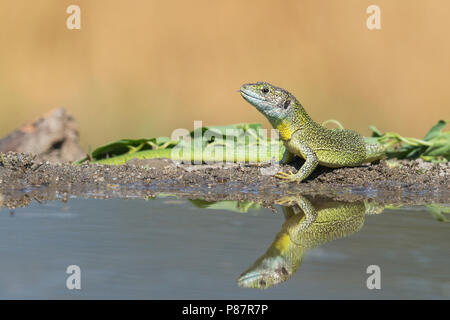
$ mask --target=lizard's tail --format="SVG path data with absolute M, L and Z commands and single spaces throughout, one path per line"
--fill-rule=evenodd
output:
M 386 150 L 384 146 L 379 143 L 372 140 L 374 138 L 366 138 L 366 158 L 364 162 L 372 162 L 378 160 L 385 159 L 386 157 Z

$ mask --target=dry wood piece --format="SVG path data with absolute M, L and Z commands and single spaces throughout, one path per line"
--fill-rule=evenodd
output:
M 31 153 L 37 155 L 38 159 L 62 162 L 73 161 L 82 158 L 84 154 L 79 144 L 79 135 L 76 123 L 72 116 L 68 115 L 64 108 L 58 108 L 51 111 L 40 118 L 27 124 L 0 140 L 0 152 L 14 151 L 24 153 Z

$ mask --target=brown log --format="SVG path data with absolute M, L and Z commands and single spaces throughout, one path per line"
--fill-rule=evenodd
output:
M 84 154 L 79 144 L 79 135 L 76 123 L 72 116 L 68 115 L 63 107 L 52 110 L 40 118 L 29 123 L 23 126 L 2 139 L 0 139 L 0 152 L 14 151 L 24 153 L 31 153 L 37 155 L 38 159 L 62 162 L 73 161 L 82 158 Z

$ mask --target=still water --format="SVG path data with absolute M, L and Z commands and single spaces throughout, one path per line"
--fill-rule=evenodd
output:
M 318 209 L 318 215 L 308 220 L 308 216 L 299 219 L 298 208 L 275 206 L 276 212 L 256 205 L 239 206 L 239 210 L 225 210 L 234 206 L 233 202 L 196 205 L 191 201 L 169 197 L 148 200 L 121 200 L 71 199 L 67 202 L 51 201 L 44 203 L 33 202 L 29 207 L 12 210 L 4 209 L 0 211 L 0 299 L 32 298 L 83 299 L 359 299 L 450 299 L 450 257 L 449 253 L 450 223 L 438 221 L 423 207 L 396 209 L 392 208 L 373 214 L 366 214 L 355 207 L 343 210 L 339 205 L 331 205 L 335 211 Z M 66 268 L 71 265 L 79 265 L 81 289 L 68 290 Z M 379 289 L 368 290 L 367 280 L 374 273 L 367 273 L 367 268 L 374 265 L 379 267 Z M 244 286 L 266 287 L 266 289 L 248 288 Z M 258 272 L 266 276 L 257 278 Z

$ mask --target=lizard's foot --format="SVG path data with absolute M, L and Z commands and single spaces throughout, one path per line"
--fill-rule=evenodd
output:
M 299 183 L 303 180 L 299 178 L 298 178 L 296 174 L 295 174 L 290 171 L 287 173 L 280 171 L 278 173 L 274 175 L 274 177 L 285 180 L 288 182 L 297 181 L 295 182 Z

